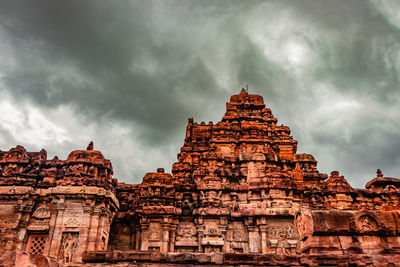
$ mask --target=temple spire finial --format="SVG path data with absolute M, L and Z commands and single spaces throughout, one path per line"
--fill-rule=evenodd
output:
M 245 88 L 242 88 L 241 93 L 240 91 L 239 96 L 242 96 L 243 97 L 248 95 L 248 93 Z
M 87 147 L 87 150 L 93 150 L 94 149 L 94 145 L 92 140 Z

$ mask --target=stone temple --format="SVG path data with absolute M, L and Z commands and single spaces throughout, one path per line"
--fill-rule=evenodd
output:
M 66 160 L 47 159 L 46 151 L 28 152 L 21 145 L 0 153 L 0 266 L 169 266 L 212 265 L 235 266 L 400 266 L 400 179 L 385 177 L 379 169 L 376 176 L 366 184 L 366 189 L 354 189 L 336 170 L 329 175 L 317 171 L 317 162 L 312 155 L 297 153 L 297 141 L 291 136 L 289 127 L 277 124 L 277 120 L 265 106 L 261 96 L 249 94 L 244 89 L 237 95 L 233 95 L 226 105 L 226 113 L 219 123 L 197 123 L 189 119 L 184 143 L 172 168 L 172 175 L 160 168 L 144 176 L 141 184 L 125 184 L 112 177 L 113 173 L 111 162 L 89 144 L 86 150 L 77 150 L 70 153 Z

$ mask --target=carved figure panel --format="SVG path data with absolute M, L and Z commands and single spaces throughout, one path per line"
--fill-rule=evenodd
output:
M 221 232 L 219 228 L 217 223 L 215 222 L 210 222 L 205 225 L 205 235 L 210 236 L 220 236 L 221 234 Z
M 197 241 L 197 237 L 196 236 L 197 232 L 195 224 L 191 222 L 180 222 L 178 226 L 176 236 L 176 240 L 179 241 Z
M 15 206 L 12 204 L 2 204 L 0 210 L 0 230 L 1 228 L 5 229 L 16 228 L 18 224 L 19 221 L 17 216 L 18 216 L 15 210 Z
M 208 191 L 200 191 L 201 195 L 202 202 L 206 205 L 208 206 L 212 206 L 214 207 L 219 206 L 220 202 L 221 204 L 221 199 L 222 191 L 217 192 L 212 190 Z
M 374 231 L 378 230 L 378 225 L 376 221 L 372 216 L 368 215 L 361 215 L 356 219 L 356 223 L 357 229 L 361 232 L 367 232 Z
M 7 165 L 3 168 L 3 172 L 2 175 L 5 176 L 10 176 L 15 175 L 19 173 L 19 165 L 14 163 L 11 163 Z
M 149 241 L 160 241 L 161 239 L 160 233 L 158 232 L 150 232 L 149 235 Z
M 78 233 L 66 232 L 62 234 L 62 240 L 60 249 L 59 258 L 63 263 L 70 263 L 74 261 L 74 257 L 76 249 L 78 245 Z
M 69 227 L 71 228 L 80 226 L 82 222 L 83 211 L 83 207 L 81 203 L 69 203 L 65 211 L 64 216 L 64 223 L 65 227 Z
M 268 252 L 270 253 L 284 255 L 292 255 L 296 253 L 297 241 L 298 236 L 294 226 L 292 223 L 273 223 L 267 226 L 267 240 Z
M 40 204 L 33 213 L 33 215 L 32 216 L 38 219 L 43 219 L 50 218 L 51 214 L 50 208 L 45 204 L 43 203 L 44 204 Z
M 69 217 L 65 222 L 65 226 L 68 227 L 79 227 L 80 223 L 80 215 L 75 213 L 71 213 L 69 216 Z
M 248 235 L 246 230 L 243 224 L 244 223 L 238 222 L 234 222 L 233 225 L 233 241 L 236 242 L 244 242 L 248 241 Z
M 212 189 L 217 190 L 221 188 L 221 182 L 218 178 L 214 177 L 205 177 L 200 183 L 198 187 L 200 189 Z

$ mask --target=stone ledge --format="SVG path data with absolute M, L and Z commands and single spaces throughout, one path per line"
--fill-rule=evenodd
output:
M 104 196 L 111 199 L 119 209 L 119 202 L 117 198 L 114 193 L 109 190 L 105 189 L 101 187 L 91 186 L 60 186 L 45 188 L 35 188 L 27 186 L 6 186 L 2 185 L 0 188 L 0 195 L 22 195 L 26 194 L 43 196 L 55 194 L 64 194 L 73 195 L 84 194 L 89 195 Z
M 232 266 L 242 265 L 251 266 L 319 266 L 323 265 L 336 266 L 346 266 L 350 265 L 359 266 L 366 266 L 372 264 L 375 266 L 387 266 L 391 264 L 394 266 L 400 266 L 400 255 L 383 254 L 379 255 L 360 254 L 348 255 L 304 255 L 299 254 L 294 256 L 255 254 L 213 253 L 163 253 L 151 251 L 137 251 L 131 250 L 127 251 L 116 250 L 112 251 L 108 251 L 88 252 L 83 255 L 84 266 L 91 266 L 92 263 L 114 264 L 118 262 L 118 266 L 123 266 L 123 262 L 130 266 L 132 262 L 138 264 L 138 266 L 149 264 L 157 264 L 168 266 L 177 266 L 189 264 Z

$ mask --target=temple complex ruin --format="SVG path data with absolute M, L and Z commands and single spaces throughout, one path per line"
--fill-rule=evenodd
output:
M 385 177 L 379 169 L 375 178 L 366 180 L 366 189 L 355 189 L 335 170 L 329 175 L 317 171 L 317 162 L 311 154 L 297 154 L 297 141 L 291 136 L 289 127 L 278 124 L 270 109 L 265 107 L 262 97 L 242 90 L 238 95 L 233 95 L 226 105 L 226 113 L 219 123 L 197 123 L 189 118 L 184 142 L 170 175 L 161 168 L 144 176 L 141 184 L 125 184 L 114 178 L 111 162 L 90 143 L 86 150 L 73 150 L 65 160 L 47 158 L 47 151 L 27 152 L 22 145 L 0 153 L 0 266 L 138 266 L 143 265 L 164 266 L 195 265 L 252 266 L 262 265 L 275 266 L 400 266 L 400 179 Z

